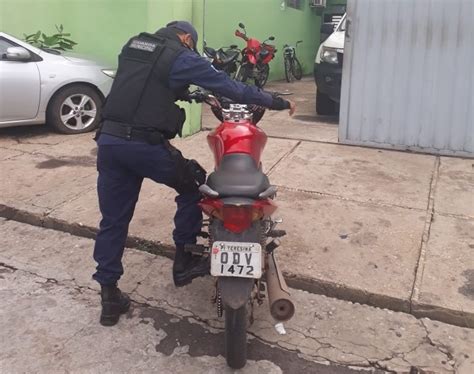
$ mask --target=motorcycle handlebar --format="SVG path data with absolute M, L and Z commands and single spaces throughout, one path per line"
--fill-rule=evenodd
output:
M 199 103 L 205 102 L 212 106 L 218 106 L 220 107 L 232 104 L 236 104 L 236 102 L 228 98 L 216 96 L 211 93 L 200 90 L 192 91 L 188 96 L 188 98 L 195 101 Z M 294 94 L 288 91 L 284 92 L 272 91 L 266 91 L 273 96 L 288 96 Z
M 248 37 L 243 33 L 238 30 L 235 30 L 235 36 L 239 37 L 246 41 L 248 41 Z
M 223 121 L 223 116 L 221 111 L 223 108 L 227 108 L 232 104 L 236 104 L 236 102 L 228 98 L 224 97 L 215 96 L 211 93 L 201 90 L 197 90 L 188 94 L 188 98 L 195 101 L 199 103 L 203 103 L 204 102 L 211 106 L 211 108 L 215 116 L 221 121 Z M 265 111 L 265 107 L 260 106 L 256 105 L 248 105 L 248 109 L 253 115 L 253 120 L 252 122 L 255 126 L 260 120 L 262 118 Z M 274 91 L 273 95 L 280 95 L 282 94 Z

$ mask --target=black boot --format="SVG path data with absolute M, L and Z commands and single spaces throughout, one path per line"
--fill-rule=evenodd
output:
M 208 259 L 198 256 L 194 256 L 190 253 L 185 252 L 183 247 L 177 245 L 173 267 L 173 277 L 174 283 L 176 287 L 182 287 L 192 282 L 193 279 L 199 277 L 204 276 L 209 274 L 209 268 L 210 268 Z
M 101 311 L 100 322 L 103 326 L 113 326 L 118 322 L 120 315 L 125 313 L 129 310 L 130 304 L 130 300 L 128 296 L 120 291 L 118 287 L 114 285 L 111 286 L 101 285 L 102 313 Z

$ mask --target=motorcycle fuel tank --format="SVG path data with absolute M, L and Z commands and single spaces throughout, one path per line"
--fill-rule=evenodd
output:
M 216 168 L 218 167 L 223 156 L 228 154 L 237 153 L 245 153 L 250 155 L 255 161 L 257 165 L 260 165 L 261 155 L 266 144 L 267 140 L 266 134 L 260 129 L 248 121 L 234 122 L 229 122 L 225 121 L 217 128 L 210 133 L 207 138 L 210 147 L 214 155 Z

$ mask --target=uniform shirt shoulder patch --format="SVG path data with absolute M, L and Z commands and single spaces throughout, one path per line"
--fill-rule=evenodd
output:
M 129 48 L 136 49 L 149 52 L 154 52 L 158 44 L 153 42 L 141 40 L 139 39 L 133 39 L 131 43 L 129 47 Z

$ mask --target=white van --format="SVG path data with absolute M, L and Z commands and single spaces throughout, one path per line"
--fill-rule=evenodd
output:
M 344 51 L 344 46 L 346 23 L 346 16 L 345 14 L 335 29 L 332 24 L 323 24 L 321 28 L 321 33 L 331 34 L 320 46 L 315 58 L 314 71 L 314 76 L 317 88 L 316 93 L 316 111 L 318 114 L 325 115 L 337 114 L 339 105 L 341 90 L 342 70 Z

